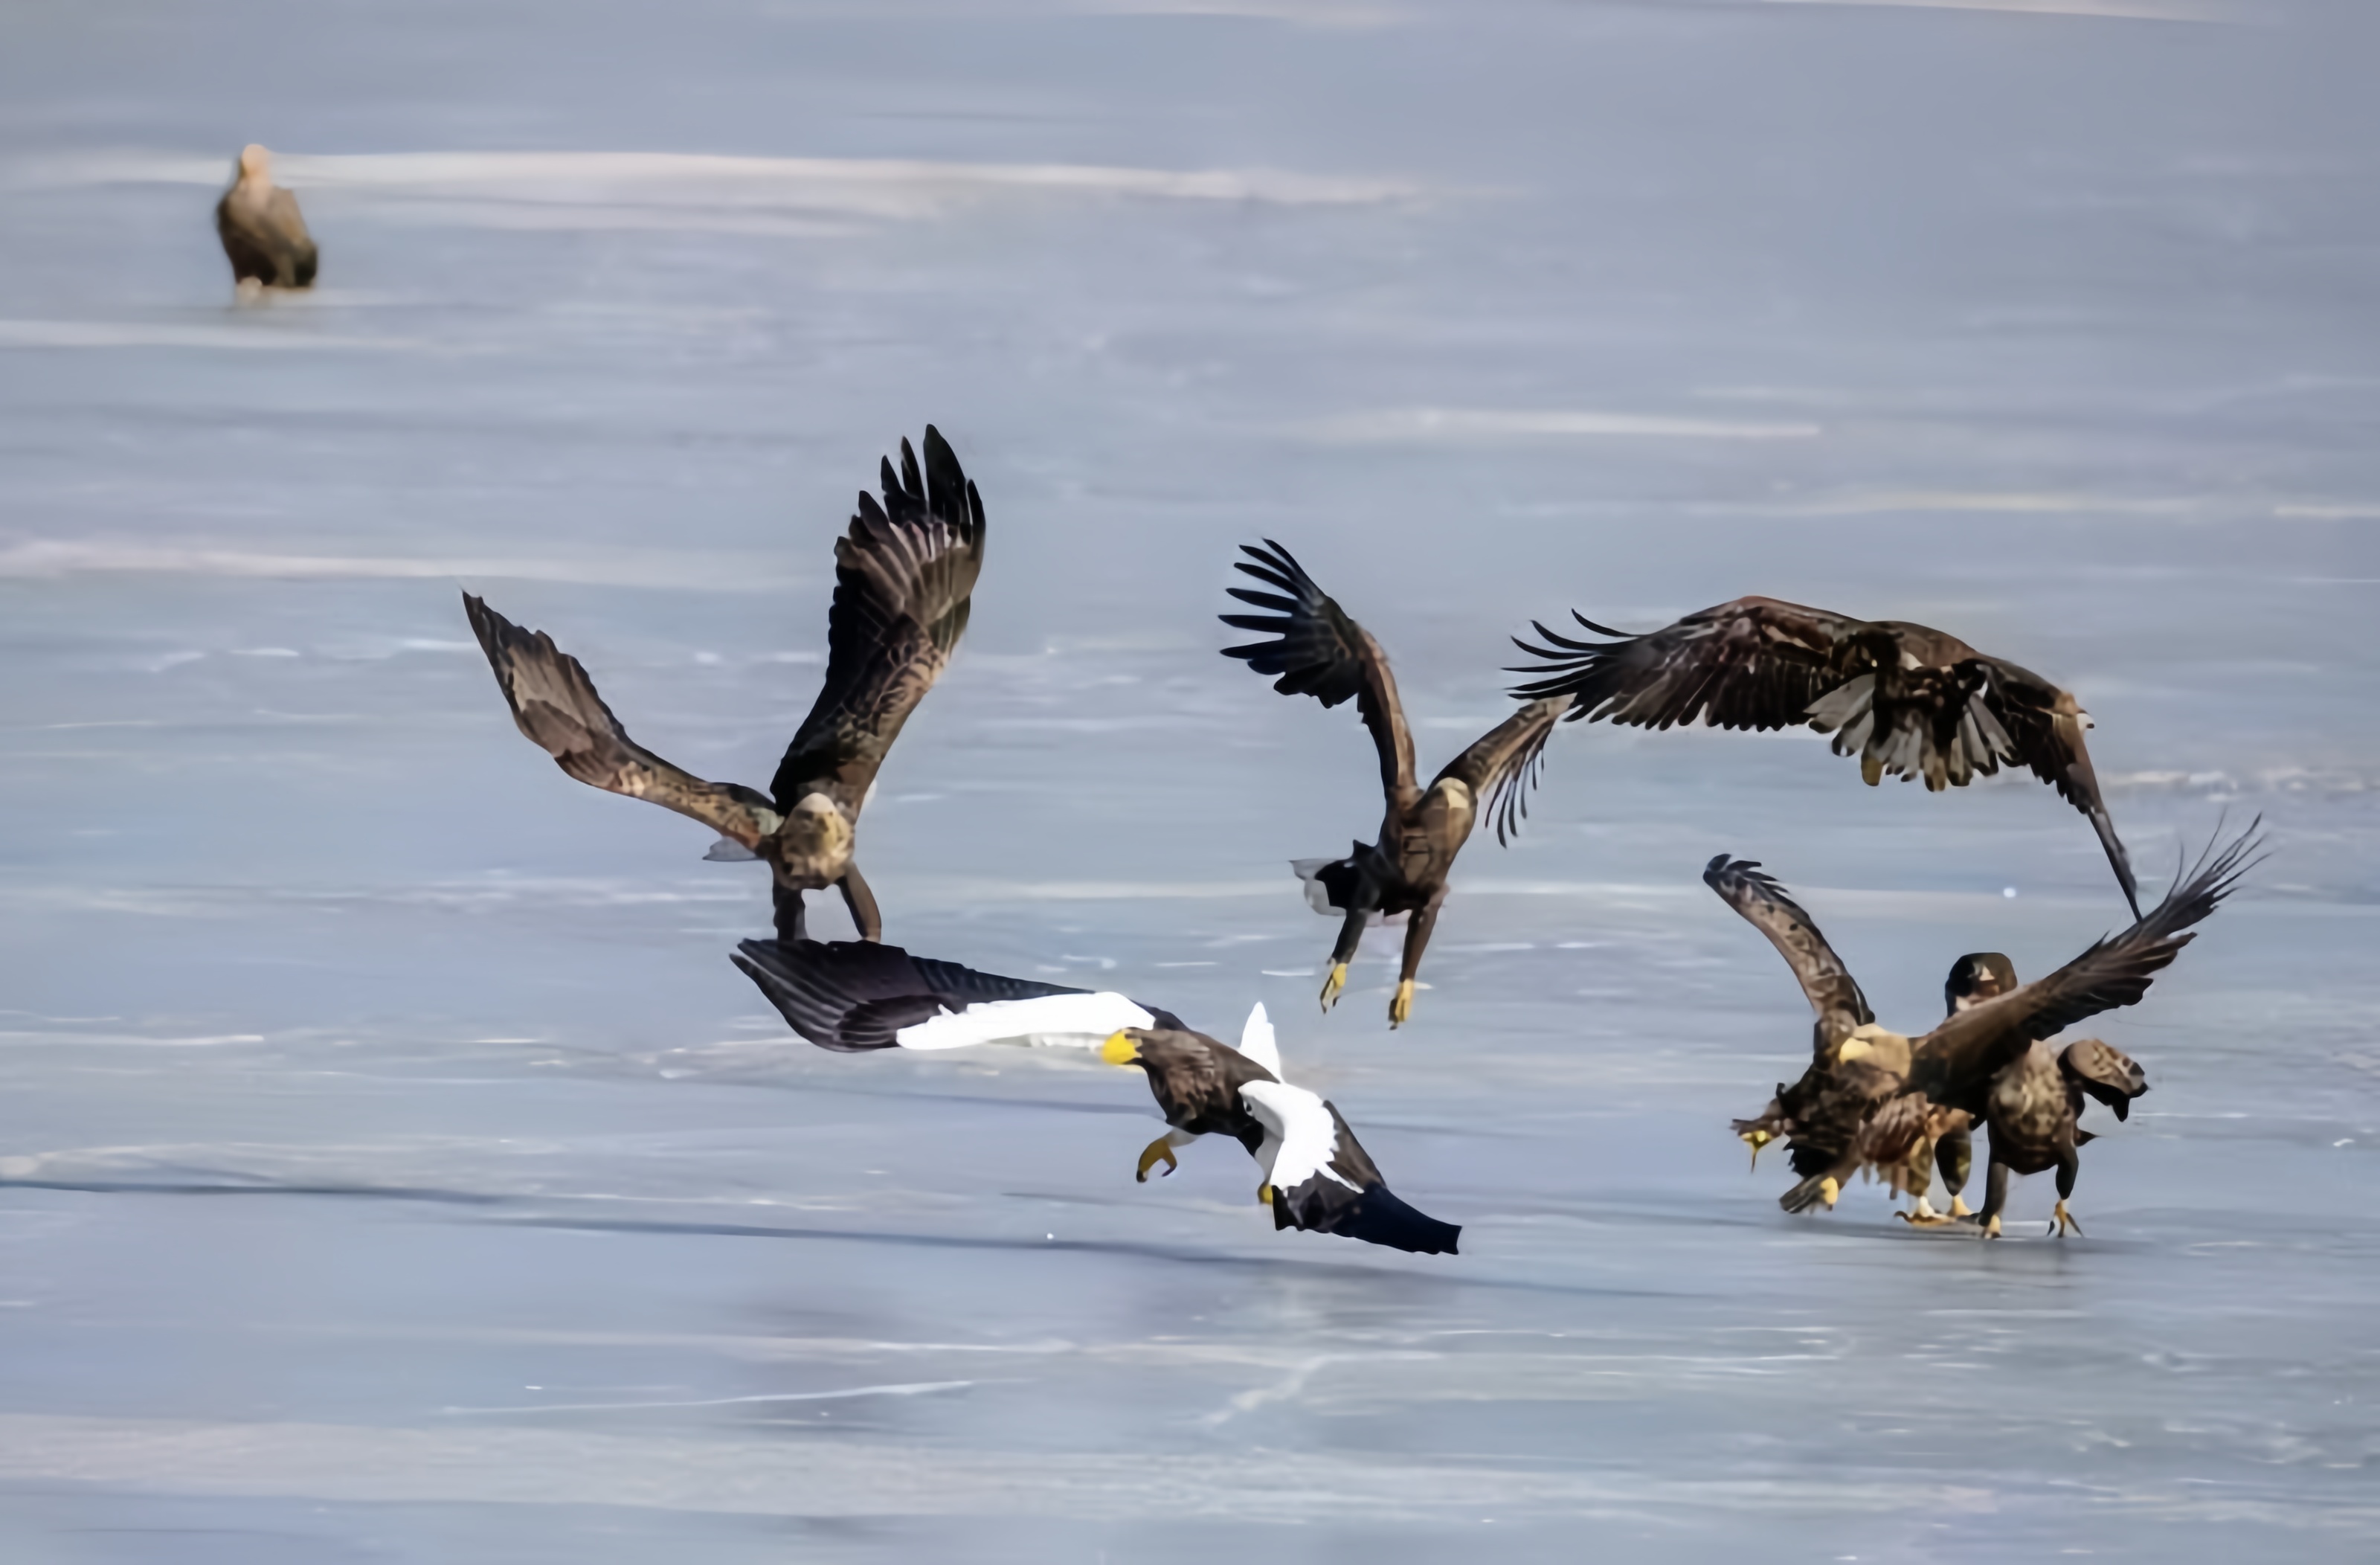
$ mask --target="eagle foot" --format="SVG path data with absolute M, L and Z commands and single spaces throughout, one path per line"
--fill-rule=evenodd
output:
M 2062 1237 L 2070 1231 L 2078 1237 L 2083 1236 L 2082 1231 L 2067 1207 L 2064 1199 L 2056 1202 L 2051 1221 L 2050 1236 Z
M 1319 995 L 1321 1010 L 1327 1013 L 1332 1009 L 1345 986 L 1348 973 L 1348 963 L 1337 963 L 1331 966 Z
M 1139 1156 L 1135 1175 L 1135 1183 L 1145 1183 L 1152 1168 L 1161 1159 L 1166 1165 L 1166 1177 L 1178 1168 L 1178 1161 L 1168 1136 L 1160 1136 L 1149 1144 Z
M 1402 1025 L 1410 1016 L 1415 987 L 1415 981 L 1409 978 L 1400 982 L 1391 999 L 1389 1010 L 1390 1023 L 1392 1029 Z

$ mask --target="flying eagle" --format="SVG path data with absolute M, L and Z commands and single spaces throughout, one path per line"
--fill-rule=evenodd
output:
M 2141 916 L 2134 874 L 2102 797 L 2083 736 L 2092 722 L 2070 693 L 2015 664 L 1985 655 L 1941 631 L 1901 621 L 1864 621 L 1763 597 L 1746 597 L 1691 614 L 1662 629 L 1633 637 L 1572 614 L 1585 629 L 1615 640 L 1585 641 L 1534 625 L 1546 645 L 1514 642 L 1539 662 L 1511 670 L 1542 676 L 1515 689 L 1516 697 L 1572 698 L 1568 718 L 1663 729 L 1704 720 L 1719 728 L 1767 731 L 1803 725 L 1833 736 L 1835 754 L 1858 757 L 1864 780 L 1922 777 L 1928 791 L 1963 785 L 2009 763 L 2025 766 L 2090 819 L 2136 920 Z
M 1373 846 L 1356 843 L 1346 859 L 1294 861 L 1317 911 L 1342 915 L 1342 924 L 1319 1000 L 1326 1013 L 1336 1003 L 1367 922 L 1409 914 L 1400 978 L 1390 1006 L 1390 1025 L 1399 1026 L 1410 1016 L 1418 966 L 1436 924 L 1452 862 L 1483 812 L 1495 818 L 1500 843 L 1516 830 L 1554 723 L 1572 704 L 1567 695 L 1530 702 L 1470 746 L 1424 788 L 1418 783 L 1413 743 L 1386 655 L 1374 638 L 1319 588 L 1283 547 L 1268 539 L 1264 549 L 1244 545 L 1236 569 L 1272 589 L 1229 588 L 1232 597 L 1269 612 L 1263 614 L 1229 613 L 1220 616 L 1228 626 L 1266 633 L 1268 639 L 1222 650 L 1262 674 L 1279 676 L 1273 688 L 1286 695 L 1310 694 L 1330 709 L 1353 697 L 1378 751 L 1386 810 L 1378 839 Z
M 722 834 L 710 857 L 763 859 L 772 870 L 777 932 L 788 940 L 804 938 L 804 893 L 832 885 L 840 889 L 863 940 L 880 940 L 882 919 L 853 855 L 856 824 L 876 774 L 904 724 L 949 661 L 967 622 L 971 592 L 983 561 L 984 513 L 978 494 L 943 437 L 929 424 L 925 432 L 923 470 L 905 438 L 897 476 L 889 458 L 881 463 L 882 504 L 863 491 L 846 534 L 835 545 L 837 584 L 829 617 L 829 658 L 823 687 L 783 757 L 766 795 L 744 785 L 699 780 L 636 744 L 604 704 L 582 666 L 541 632 L 527 633 L 468 593 L 466 609 L 519 728 L 572 777 L 599 788 L 653 802 L 700 821 Z
M 1395 1195 L 1333 1104 L 1282 1079 L 1277 1043 L 1261 1002 L 1251 1011 L 1236 1049 L 1188 1027 L 1173 1014 L 1114 992 L 1093 992 L 988 974 L 876 943 L 747 940 L 732 958 L 801 1036 L 826 1049 L 848 1052 L 891 1048 L 935 1049 L 1002 1042 L 1085 1049 L 1111 1064 L 1140 1067 L 1169 1129 L 1140 1152 L 1135 1180 L 1143 1182 L 1160 1161 L 1172 1172 L 1179 1149 L 1209 1134 L 1235 1138 L 1258 1164 L 1264 1178 L 1257 1195 L 1280 1227 L 1332 1233 L 1419 1254 L 1456 1253 L 1460 1228 L 1425 1216 Z

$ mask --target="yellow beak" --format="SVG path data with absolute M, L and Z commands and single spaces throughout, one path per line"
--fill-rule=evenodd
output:
M 1106 1062 L 1120 1066 L 1135 1062 L 1139 1057 L 1136 1046 L 1129 1037 L 1126 1030 L 1119 1030 L 1108 1037 L 1100 1050 L 1100 1058 Z

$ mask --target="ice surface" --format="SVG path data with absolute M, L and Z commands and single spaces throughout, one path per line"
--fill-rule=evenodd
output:
M 1139 3 L 97 6 L 18 0 L 0 37 L 0 1556 L 30 1561 L 374 1561 L 1464 1559 L 2369 1559 L 2378 1547 L 2380 971 L 2380 712 L 2374 19 L 2357 5 Z M 2144 1062 L 2153 1094 L 2084 1154 L 2078 1241 L 2042 1241 L 2049 1182 L 2023 1182 L 2004 1244 L 1905 1231 L 1873 1186 L 1800 1221 L 1728 1133 L 1806 1049 L 1806 1013 L 1776 956 L 1695 879 L 1714 852 L 1758 857 L 1815 912 L 1890 1026 L 1922 1029 L 1952 956 L 1992 948 L 2043 972 L 2122 916 L 2089 827 L 2034 782 L 1870 790 L 1816 738 L 1564 730 L 1520 842 L 1468 849 L 1408 1028 L 1384 1027 L 1398 930 L 1375 933 L 1335 1014 L 1313 1006 L 1330 940 L 1286 867 L 1376 830 L 1372 757 L 1353 714 L 1281 699 L 1216 652 L 1235 543 L 1285 542 L 1393 653 L 1427 768 L 1495 720 L 1509 634 L 1569 608 L 1636 627 L 1748 590 L 1941 625 L 2080 691 L 2115 813 L 2154 895 L 2179 845 L 2263 810 L 2277 852 L 2140 1007 L 2094 1027 Z M 578 653 L 639 739 L 695 770 L 759 784 L 817 685 L 832 537 L 880 455 L 934 420 L 982 485 L 991 541 L 965 647 L 894 750 L 859 842 L 893 940 L 980 968 L 1126 992 L 1226 1037 L 1264 1000 L 1297 1081 L 1336 1100 L 1402 1196 L 1465 1230 L 1459 1259 L 1272 1231 L 1245 1155 L 1210 1139 L 1146 1186 L 1130 1171 L 1156 1120 L 1137 1077 L 1075 1056 L 832 1057 L 792 1037 L 725 956 L 769 920 L 757 867 L 705 863 L 699 827 L 568 782 L 514 733 L 459 610 L 465 588 Z M 273 145 L 323 249 L 317 293 L 237 309 L 209 209 L 247 140 Z

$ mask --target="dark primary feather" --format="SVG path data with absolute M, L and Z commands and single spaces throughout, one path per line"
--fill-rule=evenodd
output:
M 1512 693 L 1526 699 L 1567 694 L 1575 699 L 1568 717 L 1664 729 L 1703 719 L 1722 728 L 1768 730 L 1805 723 L 1810 704 L 1840 682 L 1859 655 L 1853 646 L 1864 622 L 1773 600 L 1750 596 L 1686 616 L 1671 625 L 1642 636 L 1627 636 L 1572 613 L 1582 627 L 1612 639 L 1591 643 L 1534 625 L 1543 647 L 1515 638 L 1515 645 L 1540 662 L 1512 670 L 1541 676 Z
M 952 963 L 913 956 L 901 948 L 868 941 L 838 942 L 745 940 L 730 959 L 751 978 L 797 1034 L 823 1049 L 850 1052 L 898 1047 L 897 1032 L 945 1012 L 961 1013 L 972 1004 L 1088 992 L 1081 989 L 980 972 Z M 1162 1025 L 1179 1025 L 1168 1012 L 1151 1011 Z
M 1706 884 L 1773 944 L 1793 973 L 1815 1013 L 1814 1048 L 1821 1052 L 1875 1019 L 1862 989 L 1806 912 L 1788 895 L 1778 881 L 1759 869 L 1757 861 L 1736 860 L 1722 853 L 1708 861 L 1703 877 Z
M 823 792 L 855 819 L 885 755 L 908 717 L 945 667 L 967 621 L 973 588 L 980 569 L 985 529 L 982 502 L 947 443 L 930 424 L 925 431 L 923 470 L 905 438 L 898 474 L 888 458 L 881 463 L 882 503 L 862 492 L 846 536 L 836 542 L 837 585 L 830 614 L 828 666 L 822 688 L 775 773 L 770 791 L 783 811 L 808 792 Z
M 2255 862 L 2260 819 L 2218 852 L 2213 841 L 2146 916 L 2113 937 L 2104 938 L 2051 975 L 1949 1018 L 1919 1043 L 1911 1078 L 1939 1101 L 1966 1104 L 1974 1087 L 2037 1041 L 2047 1040 L 2065 1028 L 2105 1011 L 2135 1004 L 2144 996 L 2153 980 L 2195 936 L 2191 928 L 2214 913 Z
M 1395 808 L 1409 805 L 1416 788 L 1413 745 L 1385 655 L 1371 636 L 1327 596 L 1282 546 L 1269 539 L 1265 547 L 1241 546 L 1248 560 L 1235 563 L 1235 568 L 1273 590 L 1229 588 L 1230 596 L 1269 612 L 1264 614 L 1230 613 L 1219 616 L 1227 625 L 1263 633 L 1270 638 L 1223 649 L 1223 655 L 1244 660 L 1258 673 L 1279 676 L 1273 687 L 1281 694 L 1312 694 L 1328 709 L 1354 697 L 1378 750 L 1384 790 Z
M 527 632 L 466 592 L 467 613 L 521 732 L 551 755 L 566 774 L 598 788 L 653 802 L 697 819 L 750 849 L 777 829 L 779 819 L 769 799 L 738 784 L 712 782 L 695 777 L 634 743 L 602 700 L 578 661 L 560 651 L 547 634 Z

